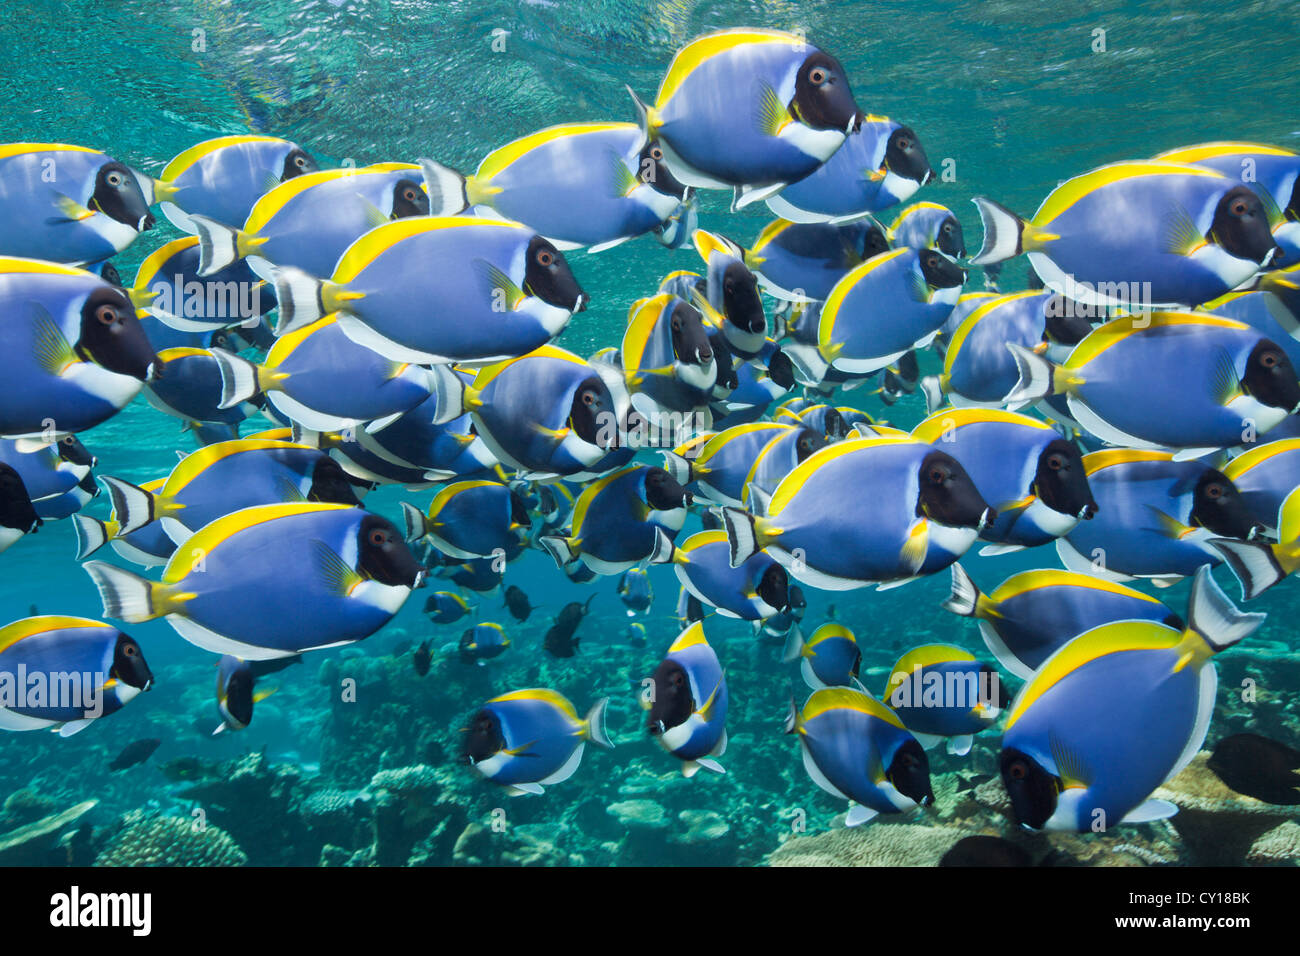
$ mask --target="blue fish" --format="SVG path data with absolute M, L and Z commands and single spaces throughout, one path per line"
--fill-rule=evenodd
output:
M 512 692 L 490 700 L 470 717 L 469 727 L 464 728 L 463 754 L 476 773 L 505 788 L 511 796 L 544 793 L 544 787 L 562 782 L 577 772 L 587 741 L 609 750 L 614 746 L 604 727 L 608 698 L 598 700 L 584 718 L 578 716 L 571 702 L 555 691 L 536 688 Z
M 203 527 L 168 562 L 161 582 L 154 582 L 96 559 L 83 565 L 98 587 L 107 616 L 137 622 L 164 617 L 183 638 L 206 650 L 253 660 L 287 657 L 304 651 L 357 642 L 385 625 L 402 606 L 412 589 L 421 585 L 425 573 L 389 521 L 356 508 L 341 505 L 298 502 L 246 508 Z
M 1001 775 L 1018 822 L 1033 829 L 1072 832 L 1107 832 L 1118 825 L 1166 819 L 1178 811 L 1174 803 L 1149 797 L 1154 790 L 1184 768 L 1202 747 L 1213 712 L 1218 679 L 1212 657 L 1255 631 L 1266 615 L 1240 613 L 1215 585 L 1208 567 L 1198 569 L 1190 598 L 1187 627 L 1181 630 L 1150 621 L 1124 621 L 1097 627 L 1075 638 L 1055 653 L 1015 697 L 1007 717 L 1000 756 Z
M 725 727 L 729 698 L 724 673 L 717 656 L 706 640 L 702 623 L 697 621 L 679 634 L 651 678 L 652 682 L 642 697 L 642 705 L 648 711 L 647 730 L 665 750 L 680 760 L 683 775 L 689 778 L 702 769 L 721 774 L 726 772 L 715 758 L 724 754 L 728 743 Z

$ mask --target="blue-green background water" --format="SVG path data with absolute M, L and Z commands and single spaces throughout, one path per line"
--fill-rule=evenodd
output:
M 1100 164 L 1214 139 L 1250 140 L 1300 149 L 1294 78 L 1300 73 L 1300 6 L 1289 0 L 1250 2 L 771 2 L 426 2 L 422 0 L 304 0 L 300 2 L 82 2 L 9 3 L 0 24 L 0 141 L 58 141 L 94 146 L 155 175 L 172 156 L 204 138 L 248 131 L 284 136 L 302 145 L 325 166 L 432 157 L 468 172 L 493 147 L 555 122 L 635 118 L 623 84 L 651 97 L 676 48 L 709 29 L 746 25 L 798 29 L 844 62 L 861 107 L 913 125 L 937 170 L 950 165 L 957 179 L 928 185 L 916 196 L 954 209 L 974 249 L 980 229 L 969 198 L 983 193 L 1026 213 L 1060 180 Z M 595 696 L 610 692 L 618 750 L 588 754 L 578 775 L 538 799 L 509 801 L 511 819 L 563 848 L 568 862 L 641 862 L 591 807 L 650 796 L 676 814 L 691 807 L 723 813 L 744 845 L 720 862 L 759 862 L 790 828 L 781 815 L 793 807 L 809 808 L 814 833 L 841 810 L 803 775 L 794 746 L 776 733 L 789 694 L 803 693 L 772 645 L 756 643 L 745 625 L 710 618 L 708 631 L 732 677 L 731 744 L 727 777 L 676 781 L 672 761 L 638 731 L 635 691 L 676 632 L 672 571 L 657 569 L 647 648 L 630 647 L 621 636 L 626 620 L 611 578 L 574 586 L 541 553 L 529 553 L 507 575 L 543 607 L 525 626 L 509 620 L 496 597 L 480 597 L 479 619 L 504 622 L 515 643 L 504 657 L 470 673 L 442 661 L 419 686 L 406 661 L 386 657 L 400 640 L 455 641 L 464 623 L 432 631 L 417 593 L 389 628 L 350 650 L 317 654 L 274 680 L 281 687 L 247 731 L 213 739 L 212 657 L 180 640 L 164 622 L 133 627 L 159 679 L 157 689 L 73 740 L 33 733 L 0 736 L 0 795 L 28 786 L 58 808 L 96 797 L 95 823 L 109 828 L 120 813 L 152 803 L 169 813 L 188 809 L 155 769 L 161 761 L 188 754 L 215 761 L 259 749 L 315 774 L 327 738 L 322 785 L 357 789 L 379 768 L 431 762 L 465 780 L 445 785 L 472 822 L 502 803 L 500 796 L 452 765 L 450 748 L 459 719 L 482 698 L 547 681 L 584 709 Z M 865 647 L 866 667 L 886 667 L 915 642 L 950 639 L 980 650 L 976 628 L 941 611 L 946 574 L 893 591 L 810 596 L 807 631 L 834 605 Z M 599 256 L 570 257 L 593 305 L 570 325 L 559 344 L 582 355 L 618 342 L 629 305 L 672 269 L 699 267 L 695 254 L 641 239 Z M 90 580 L 77 566 L 71 524 L 50 522 L 0 557 L 0 623 L 39 611 L 98 616 L 101 608 Z M 97 471 L 139 482 L 161 476 L 194 441 L 142 400 L 82 439 L 101 460 Z M 539 643 L 551 612 L 596 592 L 580 655 L 564 662 L 545 658 Z M 356 672 L 375 678 L 386 707 L 350 729 L 339 711 L 337 680 Z M 770 218 L 762 208 L 728 214 L 729 195 L 704 195 L 701 225 L 748 242 Z M 1291 643 L 1297 590 L 1290 581 L 1256 602 L 1271 617 L 1256 644 Z M 986 590 L 1021 567 L 1057 566 L 1054 552 L 967 560 L 967 568 Z M 110 776 L 106 760 L 132 739 L 157 736 L 165 742 L 149 764 Z M 841 399 L 907 428 L 923 417 L 919 395 L 888 409 L 859 391 Z M 115 260 L 128 279 L 142 258 L 175 234 L 165 222 Z M 1234 728 L 1296 732 L 1293 716 L 1235 716 Z M 424 506 L 430 497 L 388 489 L 366 501 L 395 520 L 402 496 Z M 1225 668 L 1225 685 L 1259 667 L 1245 648 Z M 659 861 L 690 860 L 690 851 L 668 840 Z M 1160 594 L 1178 610 L 1186 599 L 1184 586 Z M 1024 268 L 1013 263 L 1002 288 L 1016 288 Z M 959 763 L 939 755 L 936 769 L 951 772 Z M 97 499 L 86 511 L 104 517 L 108 502 Z

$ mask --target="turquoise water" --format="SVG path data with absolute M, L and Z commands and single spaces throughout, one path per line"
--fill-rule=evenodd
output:
M 980 235 L 970 196 L 990 195 L 1014 210 L 1030 211 L 1058 181 L 1098 165 L 1197 142 L 1231 138 L 1300 149 L 1294 98 L 1300 11 L 1293 2 L 1047 3 L 632 3 L 443 3 L 385 0 L 250 3 L 11 3 L 0 27 L 5 96 L 0 104 L 0 139 L 93 145 L 150 174 L 198 140 L 249 131 L 292 138 L 326 166 L 430 157 L 467 171 L 493 147 L 556 122 L 635 118 L 624 84 L 650 97 L 675 50 L 700 33 L 741 24 L 800 30 L 843 62 L 862 108 L 912 125 L 936 169 L 951 168 L 956 180 L 928 184 L 915 198 L 945 204 L 960 217 L 971 249 Z M 158 621 L 133 627 L 159 681 L 126 710 L 71 740 L 38 733 L 0 736 L 0 796 L 25 789 L 44 812 L 99 800 L 82 824 L 100 846 L 140 807 L 186 818 L 199 806 L 257 863 L 379 862 L 759 863 L 786 838 L 800 810 L 811 834 L 826 831 L 843 807 L 815 788 L 779 727 L 788 697 L 803 687 L 779 661 L 779 645 L 755 639 L 746 625 L 710 618 L 706 628 L 728 671 L 732 700 L 727 776 L 681 780 L 671 759 L 644 736 L 634 694 L 676 632 L 674 575 L 656 568 L 647 647 L 633 647 L 621 636 L 627 620 L 610 577 L 574 586 L 539 552 L 529 552 L 507 574 L 542 608 L 524 625 L 510 620 L 498 597 L 479 597 L 478 620 L 503 622 L 515 642 L 502 658 L 469 670 L 441 657 L 423 680 L 394 649 L 402 642 L 455 641 L 465 624 L 431 627 L 418 591 L 389 627 L 353 648 L 318 653 L 270 681 L 280 687 L 246 731 L 214 738 L 213 660 Z M 460 722 L 482 699 L 527 686 L 553 686 L 583 710 L 598 696 L 610 694 L 614 752 L 588 751 L 578 775 L 539 798 L 506 799 L 453 761 Z M 413 848 L 404 856 L 388 842 L 367 857 L 366 822 L 290 839 L 260 839 L 253 796 L 186 794 L 158 768 L 178 756 L 214 763 L 261 751 L 282 770 L 253 773 L 269 789 L 274 775 L 303 802 L 313 793 L 361 794 L 378 770 L 428 764 L 438 776 L 420 798 L 432 808 L 427 820 L 404 820 Z M 938 608 L 948 589 L 945 574 L 884 593 L 809 594 L 805 631 L 825 619 L 830 603 L 859 636 L 869 688 L 880 692 L 884 669 L 912 645 L 942 639 L 983 651 L 976 628 Z M 629 305 L 673 269 L 700 267 L 690 247 L 672 252 L 644 237 L 603 255 L 569 257 L 592 301 L 559 342 L 580 355 L 618 342 Z M 1291 706 L 1300 671 L 1277 647 L 1290 644 L 1296 591 L 1291 581 L 1254 602 L 1271 616 L 1253 650 L 1234 651 L 1221 665 L 1224 687 L 1257 678 L 1272 704 L 1254 709 L 1224 702 L 1209 739 L 1246 729 L 1294 740 L 1298 724 Z M 51 522 L 0 557 L 0 623 L 40 612 L 100 616 L 91 580 L 77 567 L 71 523 Z M 97 471 L 139 482 L 164 475 L 194 440 L 141 400 L 82 439 L 100 459 Z M 578 657 L 555 661 L 541 649 L 541 636 L 560 605 L 596 594 Z M 770 217 L 762 207 L 731 215 L 727 195 L 704 194 L 700 225 L 749 241 Z M 1051 551 L 967 561 L 974 577 L 988 588 L 1017 569 L 1056 564 Z M 924 417 L 919 395 L 886 409 L 877 399 L 857 393 L 842 399 L 904 428 Z M 967 761 L 936 755 L 934 770 L 953 778 L 996 768 L 992 734 Z M 164 741 L 149 763 L 112 775 L 106 764 L 125 744 L 145 736 Z M 124 277 L 175 231 L 164 222 L 115 260 Z M 366 505 L 397 521 L 402 498 L 426 507 L 431 494 L 382 489 Z M 1160 594 L 1176 610 L 1185 606 L 1186 585 Z M 340 701 L 340 680 L 358 682 L 357 702 Z M 1024 265 L 1009 266 L 1002 288 L 1018 288 Z M 499 807 L 509 824 L 499 833 L 491 828 Z M 103 495 L 86 512 L 107 516 Z

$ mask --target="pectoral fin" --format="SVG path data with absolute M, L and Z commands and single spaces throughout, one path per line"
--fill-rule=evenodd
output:
M 773 88 L 764 81 L 758 79 L 755 83 L 756 95 L 755 99 L 754 116 L 755 126 L 761 134 L 777 137 L 781 132 L 793 119 L 785 105 L 780 99 Z
M 34 333 L 34 352 L 38 365 L 45 371 L 54 376 L 60 375 L 71 365 L 78 361 L 75 351 L 50 314 L 43 306 L 33 303 L 31 308 Z
M 1205 244 L 1206 240 L 1181 204 L 1175 204 L 1166 212 L 1161 225 L 1161 248 L 1168 253 L 1186 256 Z
M 525 292 L 507 275 L 496 266 L 484 259 L 475 259 L 475 266 L 483 276 L 489 295 L 494 306 L 501 300 L 507 310 L 514 311 L 526 296 Z
M 348 596 L 353 588 L 363 580 L 359 574 L 349 566 L 337 552 L 323 541 L 316 539 L 311 543 L 317 571 L 328 590 L 341 596 Z

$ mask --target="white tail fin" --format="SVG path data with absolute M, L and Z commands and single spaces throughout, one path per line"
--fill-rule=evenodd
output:
M 1013 356 L 1017 366 L 1019 377 L 1017 384 L 1002 400 L 1002 404 L 1007 405 L 1032 403 L 1052 394 L 1054 366 L 1048 359 L 1017 343 L 1007 342 L 1006 346 Z
M 1278 563 L 1271 547 L 1267 544 L 1233 539 L 1216 538 L 1209 541 L 1220 553 L 1241 584 L 1243 600 L 1254 599 L 1285 577 L 1285 571 Z
M 975 616 L 980 591 L 958 562 L 951 565 L 951 595 L 941 604 L 945 609 L 953 613 L 964 616 Z
M 1208 564 L 1198 569 L 1193 582 L 1187 619 L 1189 628 L 1201 636 L 1215 652 L 1221 651 L 1252 633 L 1264 622 L 1266 615 L 1262 613 L 1246 613 L 1239 611 L 1214 581 Z
M 197 214 L 188 217 L 193 230 L 199 239 L 200 261 L 197 275 L 208 276 L 232 265 L 241 258 L 238 248 L 239 231 L 224 224 Z
M 258 377 L 258 367 L 244 358 L 217 348 L 208 350 L 217 363 L 221 378 L 222 390 L 219 408 L 226 409 L 255 398 L 259 392 Z
M 920 389 L 925 399 L 927 414 L 932 414 L 942 407 L 944 396 L 940 384 L 940 376 L 924 376 L 920 382 Z
M 417 541 L 425 536 L 427 529 L 426 515 L 408 502 L 402 501 L 401 506 L 406 530 L 405 539 L 408 543 Z
M 625 85 L 625 88 L 632 99 L 637 113 L 637 121 L 639 126 L 646 135 L 650 135 L 649 125 L 650 113 L 650 108 L 643 102 L 630 85 Z
M 976 197 L 971 200 L 977 207 L 981 218 L 983 233 L 983 241 L 979 252 L 970 262 L 975 265 L 993 264 L 1013 258 L 1022 252 L 1021 238 L 1024 222 L 1019 216 L 997 203 L 984 197 Z
M 782 345 L 782 351 L 789 359 L 794 370 L 796 380 L 799 384 L 810 387 L 815 387 L 821 384 L 830 370 L 830 365 L 819 352 L 817 346 L 803 343 Z
M 679 484 L 685 485 L 692 480 L 692 472 L 690 460 L 674 452 L 665 450 L 661 452 L 663 459 L 663 469 L 667 471 L 671 478 Z
M 259 258 L 256 263 L 250 258 L 250 265 L 259 276 L 274 285 L 278 306 L 278 319 L 274 332 L 278 336 L 303 328 L 320 319 L 327 311 L 322 299 L 323 281 L 295 267 L 273 265 Z
M 428 196 L 431 216 L 455 216 L 470 207 L 465 177 L 453 169 L 427 158 L 421 158 L 419 164 L 423 173 L 424 182 Z
M 788 734 L 796 733 L 798 724 L 799 710 L 793 696 L 791 696 L 789 700 L 786 717 L 783 726 L 783 733 Z
M 785 664 L 799 660 L 802 656 L 805 644 L 800 628 L 795 624 L 791 628 L 783 649 L 782 660 Z
M 78 546 L 76 560 L 80 561 L 85 559 L 102 547 L 108 541 L 108 532 L 105 523 L 98 519 L 78 514 L 73 514 L 72 518 Z
M 578 557 L 578 552 L 572 546 L 569 539 L 559 535 L 544 535 L 537 538 L 537 543 L 543 547 L 554 559 L 558 567 L 562 569 L 572 561 Z
M 137 530 L 155 519 L 154 496 L 141 488 L 117 478 L 109 476 L 100 476 L 100 480 L 108 491 L 119 526 L 119 534 L 124 535 Z
M 754 518 L 746 512 L 733 508 L 724 508 L 721 514 L 728 537 L 730 553 L 730 566 L 738 567 L 759 550 Z
M 672 539 L 660 528 L 655 528 L 656 532 L 654 548 L 648 560 L 650 564 L 665 564 L 672 563 L 676 549 Z
M 97 588 L 103 605 L 104 616 L 139 624 L 157 617 L 152 602 L 152 581 L 102 561 L 90 561 L 82 566 L 89 573 Z
M 614 745 L 607 732 L 606 719 L 609 698 L 605 697 L 598 700 L 591 708 L 587 714 L 585 720 L 589 740 L 597 745 L 607 749 L 613 749 Z
M 432 424 L 442 425 L 454 420 L 464 414 L 464 399 L 465 383 L 452 367 L 447 365 L 434 365 L 429 368 L 430 378 L 430 391 L 435 397 L 435 412 Z

